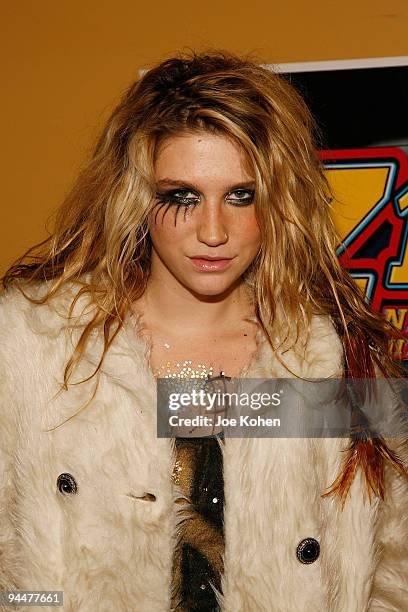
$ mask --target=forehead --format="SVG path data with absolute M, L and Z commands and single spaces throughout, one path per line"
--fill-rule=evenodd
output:
M 245 152 L 242 146 L 231 138 L 225 135 L 205 132 L 197 132 L 168 136 L 160 142 L 157 148 L 155 158 L 155 173 L 156 179 L 162 179 L 169 176 L 180 179 L 184 176 L 190 180 L 194 179 L 217 178 L 221 179 L 230 178 L 243 181 L 253 179 L 253 174 L 247 160 Z

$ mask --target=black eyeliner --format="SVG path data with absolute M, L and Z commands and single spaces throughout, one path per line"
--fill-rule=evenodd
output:
M 173 194 L 180 192 L 195 193 L 192 189 L 186 188 L 177 188 L 179 189 L 174 189 L 164 192 L 156 192 L 156 198 L 159 204 L 166 204 L 189 207 L 188 206 L 196 206 L 198 201 L 191 198 L 178 197 Z M 238 187 L 237 192 L 242 191 L 248 194 L 247 198 L 243 199 L 229 200 L 235 202 L 235 206 L 243 206 L 251 204 L 253 202 L 255 193 L 254 190 L 239 188 Z M 233 194 L 234 191 L 224 194 L 227 196 Z

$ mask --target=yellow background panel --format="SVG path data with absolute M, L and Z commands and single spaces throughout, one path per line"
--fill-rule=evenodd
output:
M 327 174 L 329 182 L 333 191 L 334 199 L 334 220 L 342 241 L 379 201 L 383 197 L 389 173 L 389 167 L 384 168 L 373 168 L 327 169 Z

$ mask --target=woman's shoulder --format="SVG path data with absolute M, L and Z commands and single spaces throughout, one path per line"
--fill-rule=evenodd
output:
M 3 352 L 8 349 L 13 347 L 15 340 L 19 337 L 26 337 L 29 332 L 29 328 L 27 324 L 30 314 L 33 310 L 34 305 L 25 297 L 20 287 L 16 282 L 1 291 L 0 298 L 0 347 Z
M 79 287 L 76 282 L 67 282 L 49 299 L 43 303 L 40 302 L 51 289 L 51 281 L 39 281 L 23 284 L 13 283 L 0 293 L 0 342 L 3 346 L 8 339 L 10 343 L 16 334 L 27 334 L 44 335 L 52 337 L 58 335 L 62 328 L 66 327 L 68 323 L 69 308 Z M 78 307 L 84 300 L 78 300 Z M 77 308 L 73 314 L 77 313 Z
M 319 378 L 330 377 L 341 377 L 343 370 L 343 344 L 337 332 L 330 314 L 313 314 L 311 318 L 309 333 L 304 348 L 303 358 L 307 376 Z

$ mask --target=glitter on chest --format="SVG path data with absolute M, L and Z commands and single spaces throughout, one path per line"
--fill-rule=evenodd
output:
M 168 361 L 154 371 L 154 376 L 161 378 L 176 378 L 187 379 L 194 378 L 192 379 L 212 377 L 213 372 L 213 366 L 208 367 L 204 364 L 197 364 L 197 368 L 192 367 L 192 360 L 186 360 L 182 362 L 176 362 L 176 370 L 170 361 Z

